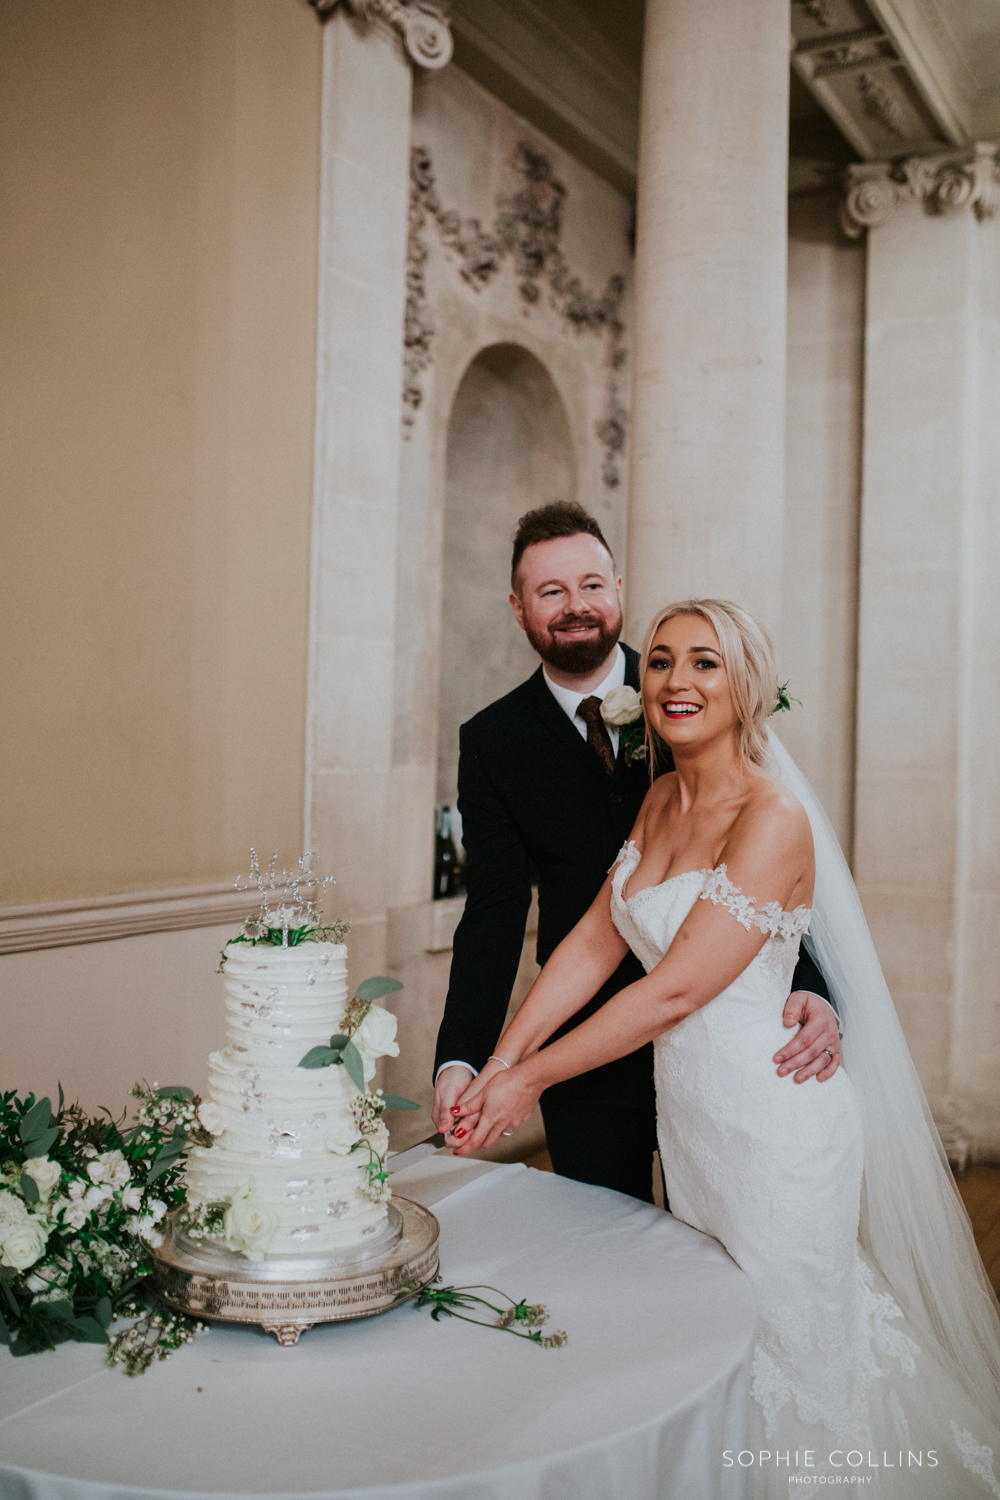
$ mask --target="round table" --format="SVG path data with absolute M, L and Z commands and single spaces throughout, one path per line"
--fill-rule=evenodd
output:
M 255 1328 L 220 1324 L 137 1379 L 106 1367 L 99 1347 L 78 1344 L 16 1360 L 0 1349 L 0 1495 L 5 1500 L 201 1500 L 239 1496 L 385 1500 L 738 1500 L 744 1471 L 723 1465 L 723 1452 L 742 1449 L 756 1308 L 748 1281 L 717 1243 L 634 1199 L 519 1166 L 490 1166 L 439 1155 L 396 1174 L 393 1189 L 433 1207 L 441 1222 L 442 1273 L 446 1284 L 488 1283 L 551 1309 L 551 1327 L 568 1330 L 569 1346 L 545 1351 L 517 1338 L 404 1306 L 377 1318 L 318 1326 L 288 1349 Z

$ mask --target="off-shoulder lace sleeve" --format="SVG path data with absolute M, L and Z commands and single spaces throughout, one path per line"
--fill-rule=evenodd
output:
M 608 872 L 609 874 L 624 862 L 631 860 L 637 863 L 641 855 L 633 840 L 627 840 L 621 848 Z
M 742 891 L 728 879 L 727 867 L 724 863 L 708 873 L 699 898 L 726 907 L 749 932 L 753 926 L 766 935 L 784 938 L 791 938 L 805 932 L 809 926 L 810 908 L 801 905 L 791 912 L 784 911 L 779 902 L 771 902 L 761 909 L 757 908 L 752 898 L 743 895 Z

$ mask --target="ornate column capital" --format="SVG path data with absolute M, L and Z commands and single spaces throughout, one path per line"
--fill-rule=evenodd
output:
M 851 238 L 887 223 L 902 202 L 919 201 L 929 215 L 950 215 L 970 208 L 980 221 L 994 217 L 1000 209 L 1000 147 L 991 143 L 976 143 L 970 146 L 923 156 L 912 156 L 895 161 L 851 165 L 847 170 L 845 198 L 841 210 L 841 224 Z
M 430 0 L 308 0 L 322 21 L 328 19 L 342 3 L 349 12 L 366 22 L 383 21 L 398 33 L 410 60 L 421 68 L 431 71 L 442 68 L 452 59 L 453 43 L 449 23 L 439 6 Z

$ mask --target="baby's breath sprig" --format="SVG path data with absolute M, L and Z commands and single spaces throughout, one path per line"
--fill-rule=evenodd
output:
M 516 1302 L 505 1293 L 493 1287 L 478 1285 L 458 1287 L 453 1286 L 437 1287 L 429 1285 L 420 1289 L 414 1305 L 417 1309 L 430 1308 L 432 1319 L 437 1322 L 443 1316 L 449 1316 L 485 1327 L 507 1332 L 545 1348 L 562 1348 L 568 1344 L 568 1335 L 561 1329 L 544 1336 L 541 1331 L 550 1317 L 545 1305 L 532 1305 L 523 1300 Z M 501 1307 L 475 1294 L 482 1291 L 491 1292 L 510 1305 Z M 487 1309 L 496 1316 L 492 1319 L 468 1315 L 480 1308 Z
M 159 1302 L 150 1305 L 137 1301 L 120 1308 L 121 1315 L 136 1317 L 136 1321 L 109 1341 L 106 1358 L 109 1365 L 122 1365 L 127 1376 L 135 1376 L 144 1372 L 154 1361 L 167 1359 L 172 1352 L 193 1340 L 198 1333 L 205 1331 L 206 1325 L 184 1314 L 167 1308 Z

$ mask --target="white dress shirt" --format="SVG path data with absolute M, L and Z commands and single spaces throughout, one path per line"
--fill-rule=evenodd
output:
M 579 704 L 593 695 L 603 702 L 604 697 L 613 689 L 624 685 L 626 672 L 626 659 L 622 648 L 618 644 L 611 669 L 599 685 L 587 692 L 581 692 L 558 685 L 551 679 L 543 665 L 543 675 L 546 685 L 559 705 L 581 735 L 586 741 L 588 732 L 587 724 L 578 714 Z M 606 725 L 611 741 L 613 753 L 617 757 L 620 730 L 611 725 Z

